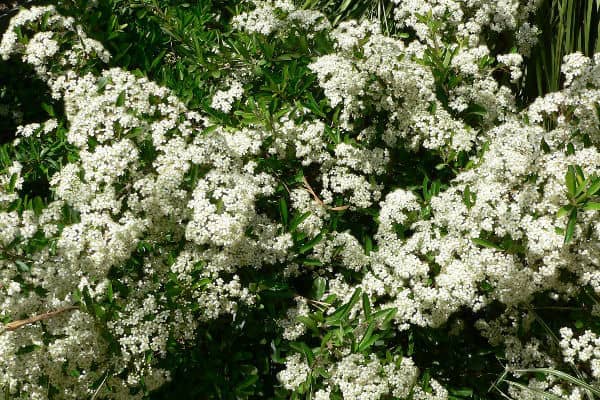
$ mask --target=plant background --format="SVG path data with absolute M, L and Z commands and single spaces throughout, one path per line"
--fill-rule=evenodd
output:
M 216 112 L 210 106 L 210 101 L 226 71 L 240 64 L 254 63 L 254 54 L 271 52 L 269 63 L 258 67 L 253 96 L 257 104 L 266 104 L 271 111 L 292 98 L 323 98 L 322 93 L 307 88 L 313 78 L 306 67 L 311 58 L 298 56 L 293 70 L 286 66 L 297 44 L 257 42 L 231 31 L 231 18 L 244 7 L 238 0 L 98 0 L 33 1 L 39 5 L 54 3 L 65 15 L 71 15 L 84 26 L 89 36 L 98 40 L 114 55 L 109 64 L 134 71 L 172 89 L 187 105 L 231 126 L 241 125 L 251 109 L 231 115 Z M 172 382 L 151 395 L 150 399 L 243 398 L 287 398 L 287 392 L 278 389 L 276 373 L 282 369 L 280 352 L 286 350 L 280 342 L 276 320 L 284 314 L 297 290 L 276 280 L 270 282 L 266 279 L 262 295 L 266 310 L 243 310 L 236 321 L 225 317 L 199 328 L 195 345 L 183 351 L 176 348 L 163 363 L 175 373 Z M 439 329 L 419 328 L 391 340 L 393 344 L 410 350 L 414 359 L 425 371 L 424 386 L 428 376 L 434 376 L 448 386 L 454 399 L 482 399 L 501 398 L 499 394 L 488 389 L 503 374 L 502 348 L 494 348 L 473 329 L 467 329 L 461 336 L 448 336 L 446 326 Z M 598 30 L 600 15 L 596 1 L 561 0 L 545 0 L 535 20 L 542 32 L 542 38 L 528 59 L 524 82 L 518 94 L 522 107 L 536 98 L 561 87 L 560 66 L 564 55 L 577 51 L 589 56 L 600 50 Z M 57 170 L 56 159 L 68 160 L 72 155 L 64 142 L 41 143 L 16 153 L 7 145 L 14 137 L 17 121 L 8 118 L 0 120 L 0 157 L 16 159 L 26 165 L 25 187 L 23 191 L 31 201 L 37 198 L 47 202 L 49 177 Z M 41 121 L 49 115 L 61 116 L 61 104 L 54 104 L 43 84 L 34 78 L 34 72 L 0 61 L 0 103 L 22 112 L 22 123 Z M 542 294 L 534 304 L 538 320 L 526 335 L 552 336 L 565 324 L 600 329 L 600 323 L 589 316 L 594 297 L 584 290 L 579 298 L 564 306 L 559 313 Z M 387 29 L 394 30 L 389 0 L 306 0 L 301 6 L 325 11 L 334 24 L 348 19 L 379 18 Z M 363 230 L 364 216 L 356 215 L 343 222 L 359 236 L 367 237 L 373 233 Z M 466 311 L 453 317 L 448 326 L 459 320 L 472 322 L 478 317 Z M 417 186 L 426 178 L 424 174 L 414 172 L 403 178 Z M 424 170 L 429 170 L 439 160 L 416 157 Z M 498 53 L 514 45 L 499 37 L 495 49 Z M 447 182 L 450 176 L 427 176 L 430 181 Z M 312 283 L 300 281 L 295 283 L 310 290 Z M 8 19 L 2 16 L 0 29 L 5 29 Z M 490 307 L 488 313 L 501 312 Z

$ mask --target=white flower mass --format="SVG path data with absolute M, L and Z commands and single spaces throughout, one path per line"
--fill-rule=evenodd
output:
M 0 333 L 0 386 L 23 399 L 47 399 L 46 381 L 62 389 L 60 399 L 92 398 L 98 381 L 111 388 L 104 398 L 121 399 L 144 398 L 131 388 L 157 389 L 171 377 L 159 364 L 171 342 L 193 342 L 197 325 L 256 306 L 259 298 L 243 278 L 246 271 L 279 268 L 288 276 L 333 276 L 319 298 L 310 301 L 298 296 L 281 321 L 282 339 L 292 342 L 308 332 L 299 320 L 332 295 L 347 302 L 358 287 L 377 308 L 398 310 L 390 320 L 396 331 L 445 325 L 458 310 L 479 311 L 494 303 L 503 304 L 503 315 L 476 323 L 489 342 L 502 343 L 514 357 L 511 366 L 552 365 L 550 357 L 518 335 L 513 323 L 518 306 L 549 290 L 566 300 L 587 284 L 600 296 L 600 213 L 589 210 L 578 214 L 571 241 L 563 241 L 568 216 L 558 212 L 569 200 L 564 178 L 569 166 L 579 165 L 587 178 L 600 172 L 600 55 L 589 58 L 577 52 L 564 58 L 565 89 L 535 100 L 527 109 L 517 110 L 512 90 L 491 75 L 497 69 L 505 69 L 512 84 L 523 77 L 523 59 L 536 39 L 536 28 L 529 25 L 528 16 L 535 11 L 538 1 L 395 0 L 394 14 L 399 25 L 415 30 L 415 41 L 387 36 L 374 22 L 344 22 L 333 28 L 321 12 L 299 10 L 289 1 L 255 1 L 256 8 L 233 18 L 236 29 L 254 34 L 287 36 L 293 27 L 330 34 L 333 52 L 316 56 L 308 66 L 332 109 L 338 107 L 340 131 L 362 130 L 354 139 L 328 143 L 329 123 L 318 116 L 300 122 L 293 111 L 278 114 L 269 128 L 259 125 L 243 128 L 211 126 L 210 118 L 191 111 L 169 90 L 123 69 L 107 68 L 99 75 L 78 72 L 87 60 L 108 61 L 108 52 L 52 7 L 24 9 L 12 21 L 0 45 L 2 59 L 16 58 L 31 66 L 65 108 L 68 143 L 78 149 L 79 158 L 70 161 L 49 181 L 53 199 L 40 213 L 7 211 L 22 185 L 22 167 L 17 161 L 0 176 L 0 249 L 33 239 L 38 232 L 52 240 L 52 247 L 26 255 L 24 245 L 15 246 L 15 258 L 0 258 L 0 315 L 9 322 L 67 307 L 84 298 L 92 305 L 113 292 L 110 274 L 117 267 L 128 268 L 120 277 L 120 306 L 103 328 L 83 309 L 69 310 L 43 322 Z M 421 372 L 412 358 L 385 359 L 353 353 L 347 347 L 328 365 L 322 366 L 323 386 L 314 390 L 313 399 L 329 399 L 333 390 L 345 399 L 372 400 L 384 398 L 450 399 L 441 383 L 432 378 L 429 392 L 415 386 Z M 445 163 L 461 151 L 473 154 L 469 167 L 457 172 L 446 186 L 425 200 L 417 189 L 389 183 L 399 164 L 392 154 L 400 148 L 409 153 L 436 151 Z M 290 210 L 305 216 L 294 228 L 307 238 L 324 237 L 314 248 L 299 250 L 281 220 L 266 212 L 261 202 L 274 197 L 280 177 L 256 164 L 257 157 L 290 158 L 311 172 L 310 180 L 289 189 Z M 462 79 L 449 90 L 448 108 L 437 97 L 435 75 L 422 61 L 426 46 L 438 46 L 449 31 L 457 41 L 446 45 L 455 53 L 450 65 Z M 577 337 L 564 326 L 559 346 L 566 363 L 588 363 L 595 381 L 600 380 L 600 338 L 591 331 Z M 346 228 L 325 232 L 336 213 L 372 209 L 377 221 L 372 248 L 365 252 L 362 239 Z M 316 373 L 299 352 L 288 357 L 278 378 L 283 388 L 295 391 Z M 211 107 L 226 114 L 245 101 L 244 82 L 229 80 L 212 98 Z M 517 32 L 521 50 L 494 57 L 481 37 L 483 30 Z M 44 137 L 59 128 L 55 120 L 18 127 L 17 136 L 24 138 Z M 579 390 L 533 379 L 530 384 L 574 400 Z M 475 102 L 487 110 L 478 129 L 460 114 Z M 128 265 L 131 255 L 145 245 L 165 248 L 161 251 L 148 250 L 143 265 Z M 61 219 L 65 208 L 77 213 L 78 219 L 66 224 Z M 422 14 L 440 20 L 435 32 L 421 19 Z M 309 255 L 314 265 L 297 265 L 298 252 Z M 511 249 L 486 244 L 510 237 Z M 39 19 L 47 17 L 46 30 L 35 32 Z M 70 48 L 61 43 L 66 31 L 73 37 Z M 17 30 L 31 34 L 25 46 Z M 107 337 L 115 338 L 118 356 L 110 346 Z M 176 279 L 177 288 L 166 288 L 168 279 Z M 348 311 L 353 316 L 360 314 L 360 305 Z M 147 152 L 153 152 L 152 162 L 143 161 Z M 371 115 L 373 127 L 361 127 Z

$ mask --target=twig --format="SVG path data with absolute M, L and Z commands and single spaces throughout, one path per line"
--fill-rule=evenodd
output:
M 306 301 L 307 303 L 312 305 L 317 308 L 321 311 L 324 312 L 331 307 L 330 303 L 320 301 L 308 298 L 304 296 L 297 294 L 295 294 L 294 298 L 300 298 Z
M 316 202 L 323 207 L 330 209 L 328 210 L 337 211 L 341 211 L 345 210 L 349 208 L 349 206 L 347 205 L 332 207 L 326 205 L 318 196 L 314 191 L 308 182 L 306 178 L 306 177 L 303 176 L 303 181 L 305 189 L 311 194 Z
M 324 206 L 324 204 L 323 202 L 314 191 L 308 182 L 305 176 L 303 176 L 303 181 L 305 189 L 311 194 L 316 202 L 322 206 Z
M 7 324 L 3 327 L 7 331 L 13 331 L 20 328 L 25 325 L 32 324 L 36 322 L 49 319 L 53 317 L 61 314 L 68 311 L 74 310 L 80 308 L 76 306 L 70 306 L 63 308 L 59 309 L 42 314 L 31 317 L 26 319 L 14 321 Z
M 94 400 L 97 396 L 99 394 L 100 390 L 105 383 L 109 375 L 109 371 L 107 371 L 102 381 L 98 387 L 95 391 L 93 395 L 90 400 Z
M 281 182 L 284 187 L 288 193 L 290 196 L 291 194 L 291 192 L 287 184 L 282 180 L 281 181 Z

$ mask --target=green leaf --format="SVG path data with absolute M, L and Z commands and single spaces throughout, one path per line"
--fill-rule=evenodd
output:
M 337 309 L 333 314 L 326 318 L 326 322 L 331 325 L 332 324 L 336 324 L 345 320 L 348 315 L 354 306 L 358 301 L 360 297 L 361 292 L 361 288 L 359 286 L 354 292 L 351 298 L 348 303 L 344 304 Z
M 583 206 L 583 210 L 588 211 L 600 211 L 600 202 L 588 202 Z
M 551 393 L 545 392 L 539 389 L 530 387 L 526 385 L 524 385 L 515 381 L 509 380 L 503 380 L 503 382 L 505 382 L 512 386 L 518 387 L 522 390 L 531 392 L 540 395 L 545 400 L 562 400 L 563 398 L 555 395 Z
M 153 70 L 163 59 L 166 53 L 166 49 L 164 50 L 162 50 L 154 59 L 150 65 L 149 70 Z
M 89 291 L 89 289 L 87 286 L 83 289 L 82 293 L 85 305 L 88 310 L 93 310 L 93 306 L 94 304 Z
M 290 223 L 289 230 L 291 232 L 295 231 L 300 224 L 307 218 L 309 217 L 311 213 L 310 212 L 306 212 L 304 213 L 295 215 L 292 219 Z
M 564 244 L 568 243 L 572 238 L 576 224 L 577 220 L 577 210 L 575 207 L 571 212 L 569 216 L 569 218 L 565 232 L 564 240 Z
M 69 370 L 69 375 L 76 378 L 80 376 L 81 374 L 79 370 L 75 369 L 74 369 L 70 371 Z
M 476 194 L 471 192 L 469 186 L 467 185 L 463 193 L 463 202 L 469 210 L 474 205 L 475 203 Z
M 579 198 L 581 194 L 585 192 L 588 181 L 589 180 L 585 180 L 580 183 L 578 183 L 578 186 L 576 191 L 574 197 Z
M 298 251 L 301 255 L 309 251 L 323 239 L 323 234 L 322 232 L 305 244 L 300 247 Z
M 113 282 L 109 281 L 107 287 L 107 297 L 108 301 L 112 303 L 113 299 L 114 299 L 114 295 L 112 283 Z
M 572 205 L 567 205 L 562 207 L 561 207 L 557 213 L 557 218 L 560 218 L 567 215 L 572 211 L 573 207 Z
M 596 194 L 600 189 L 600 178 L 596 178 L 588 189 L 586 193 L 587 196 L 591 196 Z
M 474 115 L 484 117 L 488 114 L 486 108 L 478 104 L 471 104 L 463 113 L 466 115 Z
M 318 333 L 318 329 L 317 325 L 315 321 L 308 317 L 299 315 L 300 316 L 296 316 L 296 320 L 299 322 L 303 323 L 307 328 L 313 331 Z
M 11 176 L 8 188 L 8 191 L 11 192 L 15 189 L 16 184 L 18 177 L 19 176 L 15 173 L 14 172 Z
M 43 102 L 41 105 L 42 109 L 51 117 L 55 117 L 55 113 L 52 105 L 48 104 Z
M 473 396 L 473 389 L 469 388 L 461 388 L 457 389 L 449 389 L 449 391 L 452 395 L 457 396 L 466 397 L 468 398 Z
M 313 282 L 314 298 L 318 300 L 322 300 L 321 299 L 325 293 L 326 289 L 327 282 L 325 278 L 321 277 L 317 277 Z
M 512 372 L 520 374 L 527 373 L 538 373 L 552 375 L 556 377 L 586 390 L 588 390 L 597 396 L 600 396 L 600 389 L 595 388 L 584 381 L 561 371 L 556 370 L 549 368 L 530 368 L 528 369 L 520 369 L 512 370 Z
M 362 291 L 360 287 L 356 289 L 355 290 L 351 298 L 347 304 L 346 303 L 346 308 L 342 314 L 342 318 L 340 319 L 345 319 L 348 315 L 352 309 L 357 303 L 359 300 Z
M 365 255 L 369 256 L 373 249 L 373 244 L 372 240 L 370 236 L 365 236 L 364 243 L 365 241 Z
M 472 238 L 472 242 L 480 246 L 484 247 L 497 249 L 502 250 L 502 248 L 494 243 L 488 240 L 480 238 Z
M 38 196 L 35 196 L 33 200 L 33 209 L 36 215 L 40 215 L 42 212 L 44 208 L 44 204 L 42 199 Z
M 431 192 L 430 190 L 431 195 L 436 196 L 439 194 L 441 187 L 441 181 L 439 180 L 435 180 L 434 182 L 433 180 L 431 187 Z
M 380 336 L 378 335 L 373 335 L 375 324 L 374 322 L 371 322 L 367 328 L 366 332 L 365 333 L 360 341 L 358 345 L 358 352 L 362 352 L 367 349 L 374 343 L 378 340 Z
M 204 287 L 213 281 L 209 278 L 205 277 L 194 283 L 192 287 L 195 289 Z
M 15 263 L 17 266 L 17 270 L 18 268 L 19 272 L 29 272 L 30 270 L 30 269 L 29 265 L 24 262 L 20 260 L 16 260 Z
M 122 91 L 118 96 L 115 104 L 118 108 L 119 107 L 123 106 L 125 99 L 125 91 Z
M 21 355 L 26 354 L 32 352 L 41 347 L 40 345 L 30 344 L 31 345 L 26 345 L 19 348 L 15 353 L 17 355 Z
M 574 167 L 576 172 L 576 176 L 577 186 L 583 186 L 583 185 L 585 181 L 585 176 L 582 169 L 579 165 L 575 165 Z
M 317 103 L 312 94 L 312 93 L 308 92 L 305 96 L 306 99 L 308 103 L 306 106 L 317 115 L 323 118 L 326 118 L 326 114 L 322 111 L 320 107 Z
M 102 93 L 104 90 L 109 81 L 110 80 L 106 77 L 100 77 L 98 80 L 97 85 L 97 89 L 99 93 Z
M 286 199 L 282 197 L 279 202 L 280 213 L 283 226 L 287 226 L 288 222 L 288 208 L 287 204 Z
M 253 385 L 259 380 L 259 376 L 256 374 L 248 376 L 243 382 L 242 382 L 236 385 L 235 389 L 238 392 L 249 387 Z
M 290 61 L 297 57 L 299 55 L 295 54 L 284 54 L 275 58 L 274 61 Z
M 383 310 L 384 312 L 384 318 L 381 323 L 382 326 L 384 326 L 388 324 L 394 317 L 396 314 L 398 310 L 396 307 L 394 307 L 392 308 Z
M 577 189 L 575 171 L 574 167 L 570 165 L 566 174 L 565 178 L 567 190 L 570 195 L 570 197 L 574 197 Z
M 307 258 L 302 260 L 302 264 L 304 265 L 311 266 L 322 266 L 324 265 L 322 261 L 321 261 L 317 259 Z
M 81 303 L 82 297 L 81 293 L 79 290 L 75 290 L 72 295 L 72 298 L 75 305 Z
M 290 347 L 305 356 L 309 365 L 312 365 L 315 359 L 314 353 L 313 352 L 308 346 L 308 345 L 302 342 L 292 342 L 291 344 L 290 342 Z
M 426 175 L 423 180 L 422 187 L 422 191 L 423 197 L 425 201 L 429 201 L 431 197 L 429 189 L 429 179 Z
M 369 318 L 371 315 L 371 307 L 369 297 L 367 293 L 363 293 L 362 296 L 362 300 L 363 310 L 366 318 Z

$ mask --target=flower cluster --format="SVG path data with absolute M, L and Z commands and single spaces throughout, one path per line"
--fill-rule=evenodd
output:
M 479 316 L 473 328 L 493 346 L 502 346 L 511 369 L 587 362 L 593 378 L 600 378 L 598 334 L 588 330 L 576 340 L 570 327 L 562 328 L 561 357 L 552 354 L 538 338 L 521 335 L 519 326 L 530 324 L 534 314 L 519 311 L 545 293 L 558 302 L 573 300 L 584 286 L 600 296 L 600 216 L 598 206 L 600 159 L 600 56 L 568 55 L 564 61 L 565 87 L 517 111 L 514 88 L 523 77 L 523 61 L 536 36 L 527 19 L 537 8 L 537 1 L 394 1 L 398 27 L 411 30 L 406 36 L 387 35 L 375 21 L 344 21 L 333 29 L 323 13 L 297 9 L 291 1 L 255 1 L 254 8 L 233 18 L 233 27 L 250 36 L 284 41 L 299 31 L 311 32 L 307 40 L 329 40 L 331 52 L 316 55 L 302 67 L 315 79 L 308 95 L 272 110 L 251 99 L 252 75 L 228 77 L 209 105 L 231 123 L 226 125 L 190 109 L 170 90 L 132 72 L 105 66 L 109 53 L 70 18 L 61 17 L 52 6 L 23 10 L 12 20 L 0 46 L 0 56 L 30 65 L 64 108 L 64 121 L 51 120 L 19 126 L 13 146 L 58 136 L 61 128 L 75 155 L 62 161 L 48 183 L 50 195 L 38 205 L 26 206 L 22 163 L 14 160 L 0 171 L 0 318 L 5 324 L 0 336 L 0 385 L 14 398 L 45 399 L 49 387 L 60 392 L 59 398 L 142 398 L 171 378 L 161 363 L 177 345 L 181 350 L 195 342 L 198 328 L 225 316 L 234 320 L 248 308 L 261 313 L 270 294 L 289 296 L 286 308 L 273 323 L 286 349 L 278 376 L 282 389 L 317 399 L 449 399 L 443 379 L 429 379 L 410 348 L 413 329 L 445 329 L 460 312 Z M 485 34 L 508 30 L 522 46 L 518 53 L 499 54 L 485 44 Z M 553 380 L 529 379 L 529 387 L 577 399 L 578 389 Z M 233 116 L 259 113 L 264 120 L 238 121 Z M 460 335 L 461 321 L 449 331 Z M 513 388 L 514 396 L 528 396 Z

